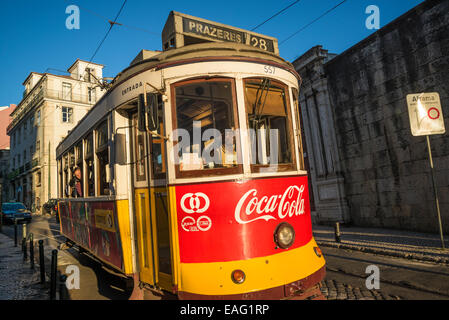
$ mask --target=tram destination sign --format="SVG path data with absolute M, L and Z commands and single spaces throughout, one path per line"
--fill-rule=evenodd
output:
M 443 114 L 439 94 L 435 92 L 431 93 L 420 93 L 407 95 L 407 100 L 409 115 L 411 130 L 413 136 L 420 136 L 442 134 L 446 133 Z
M 178 48 L 186 45 L 198 43 L 206 41 L 219 42 L 230 42 L 246 44 L 271 53 L 279 54 L 277 39 L 245 30 L 199 18 L 172 11 L 169 16 L 166 23 L 162 34 L 163 48 L 166 50 L 174 47 Z

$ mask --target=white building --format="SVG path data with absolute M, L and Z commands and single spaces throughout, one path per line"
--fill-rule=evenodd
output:
M 69 75 L 60 75 L 31 72 L 23 83 L 25 89 L 22 100 L 11 114 L 12 120 L 7 129 L 10 140 L 10 172 L 9 177 L 11 181 L 10 198 L 22 202 L 33 210 L 40 211 L 44 203 L 49 199 L 57 197 L 57 171 L 55 155 L 55 148 L 66 135 L 101 97 L 105 91 L 98 86 L 98 80 L 103 78 L 102 73 L 103 65 L 88 62 L 77 59 L 68 69 Z

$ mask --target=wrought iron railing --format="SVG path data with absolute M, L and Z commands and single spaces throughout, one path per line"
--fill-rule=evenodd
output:
M 34 96 L 23 99 L 19 105 L 14 113 L 12 122 L 8 125 L 7 130 L 8 131 L 16 125 L 29 110 L 40 102 L 44 98 L 59 100 L 64 101 L 68 101 L 81 103 L 92 104 L 96 103 L 96 96 L 94 95 L 90 96 L 86 95 L 77 94 L 70 91 L 64 92 L 61 90 L 55 90 L 43 88 L 38 91 L 38 93 Z

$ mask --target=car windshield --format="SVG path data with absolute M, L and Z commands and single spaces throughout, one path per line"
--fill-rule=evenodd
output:
M 26 207 L 21 203 L 6 203 L 2 205 L 2 211 L 16 211 L 20 209 L 26 209 Z

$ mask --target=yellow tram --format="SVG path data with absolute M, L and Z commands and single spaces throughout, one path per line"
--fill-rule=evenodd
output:
M 321 298 L 319 283 L 325 276 L 325 261 L 312 235 L 307 175 L 304 167 L 298 98 L 300 78 L 292 66 L 279 56 L 276 39 L 172 11 L 162 34 L 164 52 L 142 51 L 130 66 L 117 75 L 107 92 L 57 147 L 59 204 L 61 232 L 66 238 L 89 252 L 103 262 L 127 276 L 136 278 L 145 287 L 164 290 L 175 294 L 181 299 L 264 299 Z M 82 171 L 80 196 L 71 198 L 67 188 L 76 166 Z

